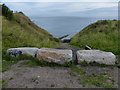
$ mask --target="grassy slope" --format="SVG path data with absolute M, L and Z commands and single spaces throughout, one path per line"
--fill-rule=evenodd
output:
M 39 47 L 37 48 L 46 47 L 55 47 L 59 45 L 59 40 L 56 38 L 55 38 L 45 30 L 41 28 L 36 25 L 26 16 L 22 13 L 14 13 L 14 19 L 10 20 L 7 20 L 4 16 L 0 16 L 1 19 L 2 17 L 2 45 L 3 43 L 2 47 L 3 51 L 2 56 L 2 71 L 1 68 L 0 66 L 0 72 L 3 71 L 6 71 L 9 67 L 10 66 L 13 64 L 14 64 L 20 60 L 23 59 L 28 59 L 27 56 L 25 56 L 22 58 L 22 56 L 18 57 L 12 57 L 8 55 L 7 56 L 5 50 L 9 48 L 20 47 Z M 32 59 L 32 57 L 28 58 L 31 59 Z
M 118 22 L 117 20 L 100 20 L 88 26 L 78 33 L 71 39 L 71 43 L 70 44 L 78 47 L 83 49 L 85 45 L 87 45 L 91 47 L 93 48 L 91 49 L 99 49 L 101 50 L 113 52 L 115 54 L 119 54 L 118 47 Z
M 29 46 L 41 48 L 42 47 L 54 47 L 59 45 L 56 38 L 55 38 L 51 35 L 45 30 L 41 28 L 36 25 L 26 16 L 22 13 L 14 13 L 14 19 L 10 21 L 6 19 L 6 18 L 2 16 L 2 31 L 3 45 L 3 49 L 6 49 L 16 47 L 21 47 L 25 46 L 25 47 Z

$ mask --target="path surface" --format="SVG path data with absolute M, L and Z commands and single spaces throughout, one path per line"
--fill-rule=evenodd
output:
M 7 83 L 6 84 L 6 88 L 83 88 L 83 87 L 80 83 L 78 79 L 81 76 L 77 74 L 76 75 L 72 75 L 68 72 L 72 72 L 70 68 L 64 67 L 43 67 L 39 66 L 33 67 L 29 67 L 22 63 L 27 62 L 31 60 L 21 60 L 16 64 L 12 65 L 6 72 L 3 72 L 3 81 L 4 79 Z M 116 81 L 118 80 L 118 69 L 116 68 L 102 67 L 98 67 L 92 66 L 82 67 L 79 65 L 77 65 L 78 67 L 82 69 L 89 74 L 93 74 L 93 73 L 97 74 L 103 72 L 105 72 L 109 73 L 112 78 Z
M 27 62 L 23 60 L 24 61 L 20 61 L 16 64 L 11 66 L 11 68 L 7 71 L 3 73 L 3 80 L 6 80 L 7 82 L 7 87 L 10 88 L 26 88 L 24 87 L 33 88 L 47 88 L 54 87 L 61 88 L 59 87 L 64 88 L 71 87 L 75 88 L 80 87 L 78 88 L 82 87 L 79 83 L 77 79 L 77 77 L 72 76 L 69 74 L 68 73 L 70 70 L 70 68 L 64 67 L 42 67 L 38 66 L 34 67 L 29 67 L 25 65 L 21 64 L 24 62 Z

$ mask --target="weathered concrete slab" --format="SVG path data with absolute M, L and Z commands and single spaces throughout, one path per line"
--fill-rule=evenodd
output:
M 7 53 L 13 56 L 19 56 L 21 54 L 30 55 L 34 57 L 36 56 L 37 52 L 39 49 L 38 48 L 26 47 L 23 47 L 19 48 L 11 48 L 7 50 Z
M 52 62 L 60 64 L 65 64 L 63 63 L 68 62 L 72 60 L 72 50 L 64 49 L 59 49 L 45 48 L 41 48 L 43 49 L 39 49 L 37 53 L 37 57 L 40 61 L 41 60 L 49 62 Z
M 108 52 L 97 50 L 79 50 L 78 52 L 77 50 L 77 55 L 78 63 L 80 63 L 80 62 L 85 60 L 86 61 L 89 63 L 90 62 L 96 62 L 101 64 L 114 65 L 116 61 L 116 57 L 115 56 L 112 52 Z

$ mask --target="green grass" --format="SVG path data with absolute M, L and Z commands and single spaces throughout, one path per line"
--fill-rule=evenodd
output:
M 104 86 L 102 87 L 107 88 L 114 88 L 114 86 L 110 84 L 106 84 L 108 83 L 104 84 Z
M 80 61 L 80 65 L 85 67 L 89 65 L 89 63 L 88 62 L 84 60 L 85 61 Z
M 93 66 L 106 67 L 110 65 L 105 64 L 101 64 L 96 62 L 90 62 L 89 65 Z
M 71 40 L 70 44 L 80 48 L 83 49 L 84 49 L 85 45 L 87 45 L 91 47 L 93 49 L 97 49 L 106 51 L 111 52 L 112 52 L 117 55 L 120 53 L 118 49 L 118 41 L 119 43 L 118 34 L 118 28 L 117 30 L 118 25 L 118 21 L 112 20 L 100 20 L 88 26 L 74 36 Z
M 54 37 L 45 30 L 39 27 L 34 23 L 26 16 L 22 13 L 14 13 L 14 19 L 10 20 L 11 21 L 7 20 L 3 15 L 2 18 L 2 35 L 3 41 L 2 39 L 3 47 L 1 47 L 5 50 L 9 48 L 20 47 L 39 47 L 37 48 L 46 47 L 55 47 L 59 46 L 59 41 L 58 39 Z
M 6 88 L 7 82 L 4 80 L 2 80 L 2 88 Z
M 0 61 L 2 61 L 2 71 L 6 71 L 9 67 L 10 66 L 13 64 L 14 64 L 20 60 L 25 59 L 33 60 L 35 58 L 27 56 L 13 57 L 10 56 L 3 52 L 10 48 L 25 47 L 31 47 L 44 48 L 42 47 L 47 48 L 58 47 L 59 45 L 59 39 L 58 39 L 54 37 L 45 30 L 39 27 L 26 16 L 22 13 L 21 12 L 19 13 L 15 13 L 12 15 L 15 17 L 11 20 L 6 19 L 4 16 L 0 16 L 0 20 L 2 17 L 2 46 L 3 54 L 2 59 L 4 59 Z M 41 64 L 45 64 L 46 63 L 41 62 Z M 0 40 L 1 42 L 1 37 Z M 32 64 L 34 64 L 33 62 Z
M 26 60 L 30 60 L 34 57 L 31 56 L 23 55 L 16 57 L 11 56 L 4 53 L 2 57 L 2 72 L 7 71 L 5 70 L 9 69 L 10 66 L 18 62 L 18 61 L 26 59 Z
M 71 71 L 72 72 L 66 72 L 72 76 L 76 76 L 76 74 L 75 73 Z
M 68 88 L 70 87 L 66 85 L 62 88 Z
M 51 62 L 47 62 L 42 60 L 39 60 L 35 58 L 31 58 L 30 61 L 28 61 L 21 64 L 26 65 L 28 65 L 30 67 L 40 66 L 45 67 L 43 66 L 56 67 L 56 66 L 59 67 L 69 67 L 74 63 L 72 62 L 68 62 L 64 64 L 59 64 Z
M 114 88 L 114 84 L 109 83 L 108 80 L 110 80 L 109 77 L 110 76 L 106 73 L 102 73 L 98 75 L 97 74 L 93 74 L 81 76 L 80 77 L 78 80 L 80 81 L 80 85 L 81 83 L 85 88 L 85 86 L 90 87 L 97 87 L 110 88 Z M 112 80 L 111 81 L 112 83 Z
M 96 62 L 89 62 L 88 64 L 88 62 L 84 60 L 79 62 L 80 65 L 85 67 L 88 66 L 93 66 L 106 67 L 111 65 L 101 64 Z M 113 66 L 111 66 L 111 67 L 112 67 Z
M 74 65 L 70 66 L 72 71 L 77 73 L 78 74 L 83 74 L 83 76 L 86 72 L 83 70 Z

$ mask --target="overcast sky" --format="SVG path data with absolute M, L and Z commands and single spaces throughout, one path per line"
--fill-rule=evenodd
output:
M 48 1 L 47 3 L 48 0 L 43 0 L 45 1 L 47 2 L 42 2 L 44 1 L 42 0 L 37 0 L 33 2 L 32 0 L 29 0 L 29 2 L 22 2 L 22 0 L 10 0 L 13 2 L 7 2 L 7 0 L 4 0 L 4 2 L 8 7 L 14 11 L 21 11 L 25 13 L 26 15 L 31 17 L 32 16 L 40 17 L 51 16 L 71 16 L 88 17 L 117 17 L 118 15 L 118 0 L 97 0 L 95 1 L 97 2 L 92 2 L 96 0 L 85 0 L 84 1 L 83 3 L 83 0 L 75 0 L 78 2 L 72 1 L 74 0 L 69 0 L 69 3 L 68 1 L 67 3 L 68 0 L 63 0 L 66 1 L 66 2 L 60 2 L 60 0 L 49 0 L 49 3 Z M 16 1 L 21 1 L 19 2 L 14 2 Z M 54 2 L 55 1 L 57 2 Z
M 118 2 L 120 0 L 0 0 L 3 2 Z

